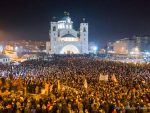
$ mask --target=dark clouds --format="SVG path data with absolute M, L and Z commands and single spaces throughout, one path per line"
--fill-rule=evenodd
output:
M 130 37 L 134 35 L 150 35 L 150 6 L 150 0 L 1 0 L 0 7 L 0 30 L 4 31 L 10 34 L 13 39 L 17 38 L 20 39 L 46 40 L 48 40 L 49 23 L 53 16 L 57 16 L 57 19 L 61 19 L 64 11 L 69 11 L 73 21 L 74 21 L 74 26 L 77 30 L 82 19 L 82 18 L 86 18 L 86 20 L 89 24 L 89 40 L 97 42 L 99 46 L 103 46 L 107 41 L 112 41 L 117 39 L 126 37 Z

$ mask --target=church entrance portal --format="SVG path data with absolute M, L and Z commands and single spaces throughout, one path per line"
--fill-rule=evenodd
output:
M 65 46 L 61 49 L 60 54 L 79 54 L 80 53 L 77 47 L 73 45 L 67 45 Z

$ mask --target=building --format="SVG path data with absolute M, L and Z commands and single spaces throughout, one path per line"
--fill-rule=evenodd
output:
M 131 38 L 126 38 L 118 40 L 112 43 L 108 43 L 107 48 L 108 54 L 112 49 L 112 53 L 117 54 L 132 55 L 140 55 L 144 54 L 149 53 L 150 49 L 150 37 L 144 36 L 146 37 L 142 37 L 134 36 Z
M 51 50 L 50 42 L 48 40 L 46 43 L 46 53 L 49 53 Z
M 85 19 L 81 24 L 80 22 L 80 26 L 79 31 L 75 30 L 73 27 L 73 22 L 69 16 L 70 15 L 65 15 L 65 16 L 62 20 L 55 22 L 57 21 L 52 21 L 50 24 L 50 29 L 49 33 L 50 37 L 50 53 L 53 54 L 86 54 L 84 53 L 88 54 L 88 23 L 85 22 Z
M 18 53 L 18 54 L 31 53 L 35 52 L 39 53 L 37 52 L 42 52 L 46 50 L 46 41 L 39 41 L 25 40 L 19 40 L 15 41 L 8 41 L 5 45 L 5 50 L 14 51 Z
M 108 42 L 107 45 L 106 49 L 107 53 L 113 53 L 113 43 L 112 42 Z
M 7 64 L 11 63 L 10 62 L 10 58 L 8 56 L 1 54 L 0 55 L 0 63 Z
M 138 47 L 141 52 L 145 52 L 150 51 L 150 37 L 146 36 L 141 37 L 137 36 L 134 36 L 133 38 L 136 42 L 136 46 Z
M 136 44 L 135 40 L 127 38 L 122 39 L 118 40 L 113 43 L 113 52 L 116 54 L 121 54 L 126 55 L 130 54 L 133 50 L 135 47 L 136 49 Z

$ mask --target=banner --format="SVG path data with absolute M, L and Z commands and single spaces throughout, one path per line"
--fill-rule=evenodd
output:
M 111 78 L 113 80 L 111 81 L 118 82 L 115 75 L 113 74 Z
M 104 75 L 100 74 L 99 80 L 102 81 L 108 81 L 108 75 Z
M 49 92 L 51 93 L 53 89 L 53 85 L 50 85 Z
M 87 89 L 88 86 L 87 81 L 85 78 L 84 83 L 84 87 Z
M 58 91 L 60 91 L 60 80 L 58 80 L 57 83 Z
M 47 96 L 48 94 L 49 88 L 49 84 L 47 83 L 45 83 L 45 92 Z
M 24 91 L 24 96 L 28 95 L 27 94 L 27 89 L 25 85 L 23 89 Z

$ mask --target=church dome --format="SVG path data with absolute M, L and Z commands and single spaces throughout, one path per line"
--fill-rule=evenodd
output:
M 68 17 L 69 16 L 65 16 L 60 20 L 65 21 L 66 21 Z
M 70 17 L 69 16 L 65 16 L 60 20 L 57 22 L 64 22 L 71 23 L 72 22 Z

